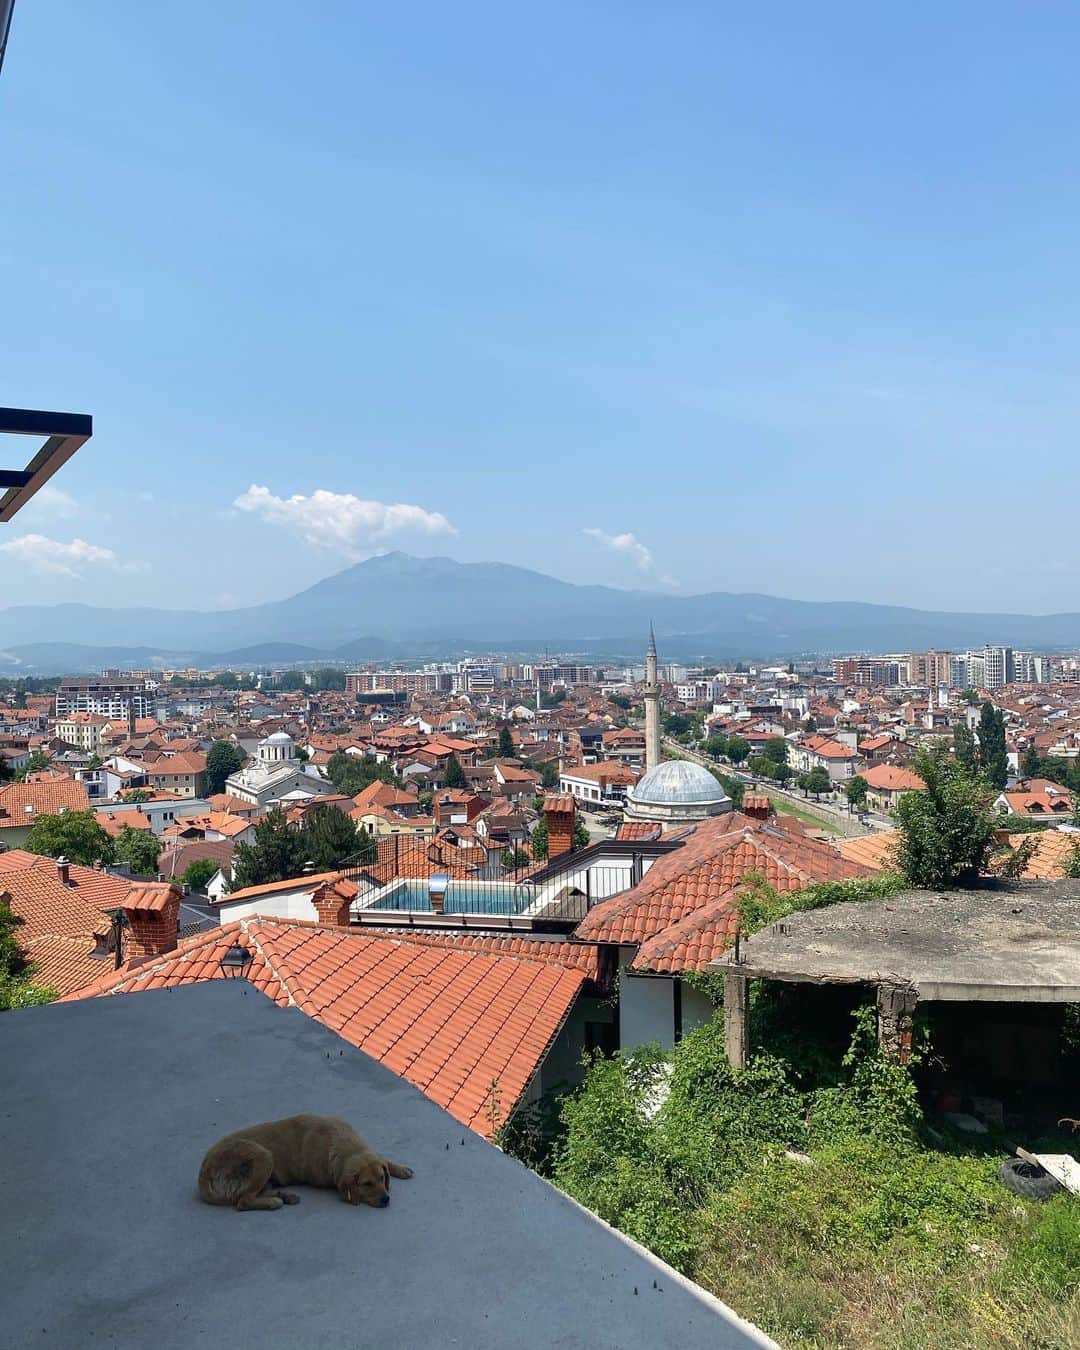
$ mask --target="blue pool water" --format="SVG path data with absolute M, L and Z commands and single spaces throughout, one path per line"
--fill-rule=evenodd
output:
M 486 914 L 506 916 L 523 912 L 532 902 L 534 895 L 529 888 L 509 883 L 493 882 L 451 882 L 446 889 L 444 912 L 450 914 Z M 401 910 L 423 912 L 432 912 L 427 882 L 423 880 L 406 880 L 396 884 L 391 892 L 369 907 L 374 910 Z

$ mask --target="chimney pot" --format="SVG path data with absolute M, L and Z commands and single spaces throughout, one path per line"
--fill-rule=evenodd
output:
M 65 857 L 61 856 L 56 859 L 58 878 L 61 884 L 66 887 L 70 887 L 70 866 L 69 862 Z

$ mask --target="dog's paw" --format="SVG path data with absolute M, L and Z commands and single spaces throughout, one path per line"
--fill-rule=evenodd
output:
M 301 1197 L 295 1193 L 281 1192 L 279 1197 L 285 1205 L 295 1205 L 300 1203 Z
M 412 1178 L 414 1174 L 413 1169 L 403 1165 L 399 1165 L 399 1170 L 396 1175 L 397 1175 L 398 1179 L 408 1179 Z

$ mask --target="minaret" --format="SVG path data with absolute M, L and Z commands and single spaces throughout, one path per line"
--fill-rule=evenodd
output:
M 660 688 L 658 679 L 657 656 L 654 632 L 650 623 L 649 643 L 646 656 L 644 698 L 645 712 L 646 772 L 657 766 L 661 761 L 660 718 Z

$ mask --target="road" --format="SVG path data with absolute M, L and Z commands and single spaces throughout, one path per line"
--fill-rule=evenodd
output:
M 884 816 L 868 812 L 861 818 L 850 813 L 845 806 L 802 796 L 798 791 L 789 791 L 769 781 L 760 780 L 725 763 L 721 763 L 685 746 L 673 739 L 664 737 L 663 745 L 672 752 L 710 769 L 714 768 L 750 786 L 758 787 L 772 798 L 790 802 L 801 809 L 819 817 L 825 826 L 835 828 L 836 832 L 849 836 L 857 836 L 895 827 L 895 822 Z

